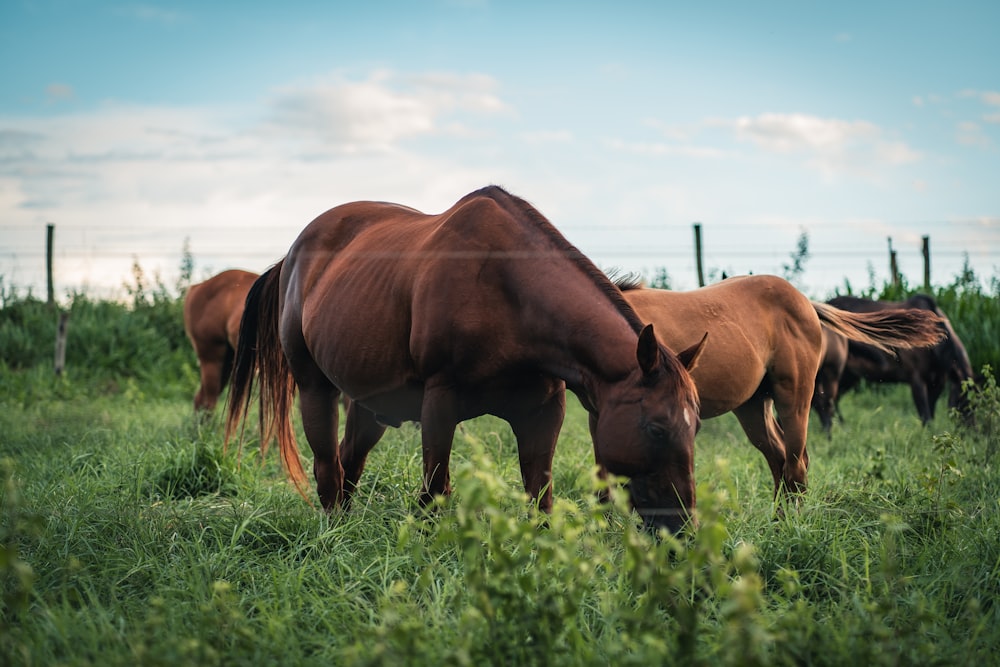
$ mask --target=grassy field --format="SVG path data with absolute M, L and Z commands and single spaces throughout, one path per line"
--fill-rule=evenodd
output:
M 352 511 L 326 515 L 304 501 L 285 480 L 274 451 L 262 461 L 256 440 L 224 453 L 219 417 L 196 423 L 190 407 L 198 372 L 180 321 L 180 300 L 161 285 L 145 286 L 139 273 L 122 303 L 72 295 L 66 377 L 54 378 L 51 365 L 56 313 L 42 302 L 0 285 L 0 665 L 609 665 L 990 665 L 1000 653 L 1000 477 L 997 472 L 1000 395 L 993 380 L 1000 359 L 998 295 L 956 286 L 938 292 L 978 368 L 992 363 L 973 429 L 959 426 L 940 405 L 936 420 L 922 428 L 905 386 L 848 393 L 831 440 L 813 422 L 809 491 L 798 507 L 776 517 L 767 467 L 730 414 L 704 423 L 696 448 L 699 527 L 678 539 L 644 533 L 620 496 L 613 507 L 596 504 L 593 459 L 585 413 L 573 398 L 555 457 L 555 513 L 539 518 L 521 493 L 514 441 L 505 423 L 485 417 L 462 425 L 451 464 L 455 494 L 428 518 L 414 507 L 422 475 L 418 427 L 390 430 L 372 454 Z
M 420 477 L 419 431 L 413 425 L 390 431 L 373 453 L 352 512 L 327 516 L 309 506 L 285 481 L 273 455 L 261 464 L 254 442 L 223 455 L 218 421 L 194 423 L 187 394 L 151 398 L 138 389 L 96 395 L 30 372 L 0 405 L 3 480 L 0 571 L 4 593 L 0 661 L 8 665 L 473 664 L 711 664 L 715 665 L 992 664 L 1000 647 L 1000 622 L 995 602 L 1000 594 L 1000 484 L 987 437 L 959 431 L 946 416 L 922 429 L 905 389 L 847 395 L 843 404 L 845 418 L 828 441 L 817 428 L 811 439 L 811 487 L 800 507 L 775 520 L 764 458 L 749 445 L 731 415 L 706 422 L 696 445 L 700 528 L 680 540 L 654 538 L 634 528 L 635 518 L 621 508 L 602 508 L 593 504 L 592 457 L 584 412 L 573 400 L 556 456 L 556 512 L 542 526 L 520 493 L 514 444 L 505 423 L 485 417 L 465 424 L 455 441 L 455 495 L 429 520 L 416 516 L 414 504 Z

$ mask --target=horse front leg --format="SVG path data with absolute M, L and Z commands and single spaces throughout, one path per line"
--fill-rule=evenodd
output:
M 610 503 L 610 494 L 607 484 L 608 475 L 607 470 L 603 462 L 600 458 L 597 448 L 597 441 L 596 436 L 598 421 L 598 416 L 591 411 L 588 415 L 588 423 L 593 445 L 595 458 L 595 462 L 597 469 L 597 477 L 601 487 L 597 494 L 598 503 Z
M 565 415 L 565 391 L 557 391 L 535 409 L 507 417 L 517 441 L 520 467 L 525 490 L 543 512 L 550 513 L 552 509 L 553 496 L 552 481 L 552 464 L 557 440 Z
M 456 394 L 451 387 L 428 383 L 425 387 L 421 413 L 421 430 L 423 461 L 423 487 L 419 500 L 421 507 L 426 507 L 432 504 L 435 497 L 441 495 L 446 496 L 451 494 L 449 465 L 454 436 L 458 420 L 458 402 Z
M 921 379 L 917 378 L 911 380 L 910 384 L 912 397 L 919 416 L 923 425 L 925 425 L 933 419 L 933 412 L 930 405 L 927 384 Z

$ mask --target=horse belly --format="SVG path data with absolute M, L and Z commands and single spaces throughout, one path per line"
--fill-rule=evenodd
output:
M 408 347 L 408 328 L 404 322 L 390 322 L 384 310 L 375 311 L 370 304 L 349 304 L 333 297 L 304 305 L 302 316 L 302 335 L 309 358 L 328 380 L 351 398 L 394 422 L 419 419 L 423 385 L 415 375 Z
M 404 422 L 409 421 L 416 422 L 420 421 L 424 394 L 422 385 L 410 384 L 394 390 L 377 394 L 364 396 L 353 400 L 375 414 L 377 421 L 387 426 L 398 427 Z

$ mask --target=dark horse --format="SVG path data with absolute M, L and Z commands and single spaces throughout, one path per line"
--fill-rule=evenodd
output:
M 284 259 L 262 275 L 248 295 L 230 393 L 227 439 L 248 410 L 255 370 L 260 384 L 262 443 L 276 436 L 284 465 L 301 492 L 306 483 L 288 415 L 297 385 L 304 431 L 313 452 L 318 497 L 326 510 L 347 503 L 361 476 L 367 456 L 389 425 L 420 421 L 423 452 L 423 504 L 450 492 L 449 461 L 457 423 L 487 413 L 507 420 L 516 438 L 524 488 L 546 512 L 552 506 L 551 471 L 554 449 L 565 411 L 565 387 L 573 391 L 592 416 L 596 459 L 606 472 L 628 477 L 631 501 L 647 525 L 679 530 L 694 507 L 693 442 L 699 424 L 697 391 L 685 366 L 693 364 L 700 347 L 676 355 L 658 343 L 651 325 L 644 325 L 616 287 L 530 204 L 493 185 L 465 196 L 446 212 L 432 216 L 394 203 L 356 202 L 336 207 L 319 216 L 302 231 Z M 343 441 L 338 447 L 336 400 L 341 391 L 351 396 Z
M 848 348 L 848 339 L 824 325 L 822 329 L 823 341 L 821 363 L 817 372 L 812 402 L 812 406 L 819 417 L 822 427 L 828 438 L 832 436 L 832 423 L 835 412 L 839 417 L 839 381 L 847 364 Z
M 829 390 L 835 398 L 854 387 L 863 379 L 874 382 L 909 383 L 916 408 L 923 425 L 933 419 L 937 402 L 947 383 L 951 383 L 948 405 L 965 414 L 969 408 L 962 392 L 962 383 L 975 377 L 967 352 L 948 319 L 931 296 L 917 294 L 901 302 L 877 301 L 851 296 L 842 296 L 832 299 L 827 303 L 842 309 L 860 313 L 882 312 L 888 309 L 906 308 L 934 313 L 942 320 L 939 324 L 943 337 L 941 341 L 932 347 L 913 349 L 901 349 L 895 352 L 880 350 L 869 345 L 852 341 L 848 344 L 846 364 L 837 384 L 828 383 Z M 825 417 L 822 413 L 820 419 L 830 419 L 831 410 Z
M 240 270 L 227 270 L 189 288 L 184 300 L 184 321 L 185 331 L 194 348 L 200 368 L 200 386 L 194 398 L 194 406 L 196 411 L 213 409 L 230 375 L 238 339 L 239 327 L 243 312 L 245 298 L 258 274 Z
M 658 336 L 668 348 L 682 349 L 707 331 L 708 340 L 691 373 L 699 394 L 702 420 L 733 411 L 753 445 L 764 454 L 773 477 L 776 496 L 782 487 L 789 493 L 806 490 L 808 459 L 806 447 L 810 403 L 823 351 L 821 324 L 845 336 L 884 348 L 889 345 L 903 347 L 934 344 L 940 336 L 934 315 L 903 310 L 888 310 L 870 314 L 856 314 L 811 301 L 786 280 L 775 276 L 760 275 L 729 278 L 710 286 L 687 292 L 638 288 L 634 281 L 618 281 L 626 298 L 643 320 L 654 324 Z

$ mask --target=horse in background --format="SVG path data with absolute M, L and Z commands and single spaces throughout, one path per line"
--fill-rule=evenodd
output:
M 933 313 L 939 317 L 942 340 L 932 347 L 886 351 L 855 341 L 849 343 L 846 365 L 835 390 L 837 397 L 855 387 L 862 379 L 872 382 L 909 383 L 913 400 L 921 422 L 925 425 L 934 418 L 936 404 L 946 385 L 950 383 L 948 406 L 959 411 L 966 418 L 970 417 L 968 401 L 962 390 L 963 383 L 975 377 L 966 349 L 947 317 L 931 296 L 916 294 L 903 301 L 878 301 L 852 296 L 841 296 L 828 300 L 829 304 L 842 309 L 860 313 L 871 313 L 903 308 Z
M 701 349 L 697 344 L 678 355 L 661 345 L 612 282 L 527 202 L 493 185 L 465 196 L 444 213 L 430 216 L 408 207 L 382 202 L 353 202 L 328 210 L 305 227 L 282 260 L 257 279 L 246 300 L 228 405 L 227 441 L 248 412 L 255 374 L 259 383 L 261 446 L 275 437 L 287 472 L 301 493 L 306 483 L 289 416 L 296 390 L 305 434 L 314 455 L 313 473 L 321 503 L 327 510 L 349 502 L 370 452 L 388 427 L 419 420 L 423 453 L 422 505 L 450 492 L 449 464 L 456 424 L 487 413 L 508 421 L 516 438 L 524 488 L 544 512 L 552 506 L 552 458 L 565 411 L 565 388 L 574 392 L 588 411 L 597 464 L 606 473 L 628 477 L 631 502 L 647 525 L 679 531 L 695 507 L 693 444 L 699 424 L 697 391 L 688 371 Z M 338 411 L 332 408 L 341 392 L 351 396 L 342 443 L 338 443 Z
M 823 324 L 822 328 L 823 340 L 821 363 L 817 372 L 812 402 L 812 407 L 819 417 L 822 427 L 828 438 L 832 438 L 832 424 L 834 415 L 839 416 L 839 381 L 847 364 L 848 350 L 848 339 Z
M 638 282 L 627 278 L 616 281 L 625 297 L 643 320 L 653 324 L 663 344 L 672 349 L 683 349 L 708 331 L 708 339 L 695 367 L 690 370 L 700 397 L 702 420 L 733 411 L 750 441 L 764 454 L 773 477 L 775 497 L 783 487 L 786 493 L 803 492 L 807 483 L 808 454 L 806 448 L 810 404 L 813 399 L 815 380 L 823 355 L 823 328 L 882 349 L 930 345 L 940 340 L 939 317 L 929 313 L 909 310 L 886 310 L 873 313 L 852 313 L 810 300 L 787 281 L 776 276 L 756 275 L 731 278 L 687 293 L 641 288 Z
M 200 283 L 191 286 L 185 296 L 183 310 L 185 331 L 196 353 L 200 371 L 200 385 L 194 397 L 194 407 L 196 412 L 213 410 L 228 381 L 238 343 L 239 327 L 243 312 L 245 298 L 258 274 L 236 269 L 222 272 Z

